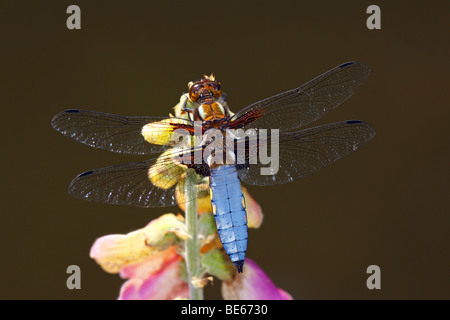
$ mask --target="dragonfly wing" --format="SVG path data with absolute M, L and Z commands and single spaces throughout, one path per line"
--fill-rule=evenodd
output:
M 281 132 L 295 130 L 308 124 L 320 118 L 339 105 L 352 95 L 363 83 L 371 73 L 369 67 L 362 63 L 358 62 L 349 62 L 336 67 L 305 84 L 299 87 L 271 97 L 253 104 L 238 112 L 233 118 L 234 122 L 232 128 L 244 128 L 280 129 Z
M 158 145 L 152 144 L 146 141 L 141 133 L 143 126 L 150 123 L 166 120 L 169 117 L 129 117 L 111 114 L 82 110 L 75 109 L 59 112 L 53 119 L 51 123 L 54 128 L 61 133 L 77 141 L 90 146 L 118 153 L 131 154 L 144 154 L 159 153 L 169 148 L 169 145 Z M 157 130 L 163 131 L 173 128 L 170 123 L 160 123 Z
M 177 182 L 181 181 L 189 175 L 196 173 L 192 170 L 188 170 L 173 163 L 170 156 L 161 156 L 161 157 L 145 161 L 114 166 L 88 171 L 77 176 L 71 183 L 69 187 L 69 194 L 74 197 L 86 200 L 111 204 L 115 204 L 128 205 L 142 207 L 163 207 L 176 205 L 179 201 L 175 198 L 176 186 Z
M 265 175 L 261 174 L 261 169 L 270 165 L 264 165 L 260 163 L 238 166 L 239 172 L 239 177 L 243 182 L 254 185 L 271 185 L 282 184 L 306 177 L 312 174 L 342 158 L 354 151 L 374 137 L 375 131 L 372 126 L 364 122 L 357 120 L 352 120 L 322 126 L 291 133 L 280 133 L 279 138 L 279 167 L 274 167 L 279 170 L 274 175 Z M 268 154 L 273 157 L 271 153 L 273 148 L 269 136 L 267 143 Z M 260 152 L 261 146 L 261 142 L 266 143 L 263 141 L 259 141 L 258 152 Z

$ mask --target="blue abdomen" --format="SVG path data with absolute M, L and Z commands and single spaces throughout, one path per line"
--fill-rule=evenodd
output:
M 212 169 L 210 179 L 210 186 L 212 198 L 211 203 L 219 236 L 225 250 L 236 267 L 238 272 L 242 272 L 247 246 L 248 231 L 247 226 L 247 216 L 245 208 L 245 203 L 238 176 L 236 169 L 234 165 L 222 165 L 222 166 Z

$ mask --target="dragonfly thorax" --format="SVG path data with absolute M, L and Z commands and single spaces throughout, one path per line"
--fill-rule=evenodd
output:
M 219 102 L 215 101 L 214 102 L 201 104 L 198 108 L 196 114 L 199 119 L 197 120 L 206 121 L 210 121 L 221 120 L 225 119 L 226 115 L 226 112 L 224 108 Z

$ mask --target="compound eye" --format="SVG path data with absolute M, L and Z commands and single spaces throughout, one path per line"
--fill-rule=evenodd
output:
M 213 96 L 216 98 L 219 98 L 222 94 L 222 90 L 220 84 L 215 84 L 212 89 Z
M 196 102 L 199 98 L 199 92 L 197 86 L 198 85 L 193 85 L 190 89 L 189 94 L 189 98 L 194 102 Z

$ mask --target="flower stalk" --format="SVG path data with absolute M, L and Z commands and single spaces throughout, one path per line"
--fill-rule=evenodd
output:
M 198 243 L 197 228 L 198 217 L 197 188 L 196 178 L 195 174 L 188 174 L 185 184 L 185 190 L 186 206 L 185 217 L 187 230 L 189 237 L 185 242 L 186 251 L 185 252 L 186 258 L 187 272 L 190 296 L 190 300 L 203 300 L 203 287 L 198 285 L 195 279 L 199 279 L 201 276 L 200 251 Z

